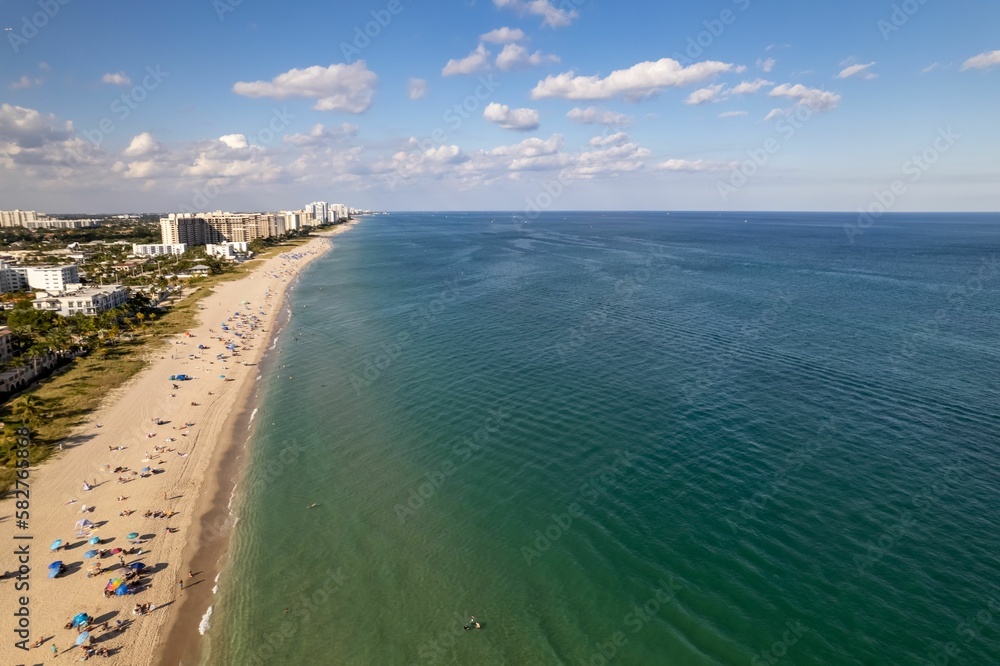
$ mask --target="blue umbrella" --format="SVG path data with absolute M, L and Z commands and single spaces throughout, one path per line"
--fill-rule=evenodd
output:
M 123 596 L 129 593 L 128 585 L 123 584 L 118 587 L 115 591 L 116 596 Z
M 62 561 L 55 561 L 50 564 L 48 568 L 48 578 L 55 578 L 59 573 L 62 566 Z
M 94 557 L 98 554 L 98 550 L 88 550 L 83 555 L 85 559 L 90 559 Z
M 150 468 L 149 467 L 145 467 L 141 469 L 142 474 L 143 473 L 147 473 L 150 472 Z
M 91 545 L 95 545 L 100 543 L 100 537 L 96 536 L 94 536 L 89 540 L 89 544 Z
M 90 636 L 90 632 L 82 632 L 77 638 L 75 642 L 77 646 L 81 645 L 88 640 Z
M 88 622 L 89 617 L 87 613 L 82 612 L 73 617 L 72 622 L 73 627 L 79 626 Z
M 64 542 L 60 539 L 56 539 L 51 545 L 50 550 L 56 550 L 60 548 Z
M 136 562 L 129 565 L 130 566 L 128 567 L 135 571 L 139 571 L 144 568 L 145 568 L 145 564 L 141 562 Z

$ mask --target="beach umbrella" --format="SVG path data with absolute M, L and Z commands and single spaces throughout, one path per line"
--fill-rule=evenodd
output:
M 134 571 L 139 571 L 145 568 L 145 564 L 141 562 L 136 562 L 129 565 L 130 566 L 128 567 Z
M 128 586 L 124 583 L 115 590 L 115 596 L 123 596 L 129 592 Z
M 98 550 L 89 550 L 84 553 L 84 558 L 87 559 L 91 559 L 97 555 L 98 554 Z
M 48 568 L 48 578 L 54 578 L 58 575 L 63 563 L 61 561 L 57 561 L 50 564 Z
M 88 640 L 90 636 L 90 632 L 82 632 L 77 638 L 75 642 L 77 646 L 81 645 Z
M 129 539 L 134 539 L 139 537 L 139 534 L 135 532 L 130 532 L 132 533 L 128 533 L 126 538 Z
M 100 543 L 100 537 L 98 536 L 92 536 L 88 543 L 92 545 L 95 545 Z
M 58 549 L 62 546 L 63 542 L 61 539 L 56 539 L 51 545 L 50 550 L 54 550 L 53 551 Z
M 143 473 L 147 473 L 150 472 L 150 468 L 149 467 L 145 467 L 141 469 L 142 474 Z
M 72 620 L 72 626 L 76 627 L 87 623 L 89 618 L 88 614 L 86 612 L 82 612 L 74 616 Z
M 113 555 L 114 554 L 119 554 L 123 552 L 124 551 L 120 548 L 116 548 L 111 551 Z

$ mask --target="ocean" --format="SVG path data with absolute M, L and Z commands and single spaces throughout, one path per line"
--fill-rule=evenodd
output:
M 471 665 L 740 664 L 1000 664 L 1000 357 L 997 333 L 1000 322 L 1000 216 L 891 214 L 859 224 L 857 215 L 805 213 L 564 213 L 525 218 L 502 213 L 412 213 L 367 217 L 303 273 L 287 304 L 289 314 L 264 370 L 248 453 L 248 470 L 235 495 L 233 544 L 205 630 L 205 664 Z

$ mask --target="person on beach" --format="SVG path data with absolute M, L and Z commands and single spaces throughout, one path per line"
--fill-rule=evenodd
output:
M 178 584 L 180 591 L 183 591 L 184 584 L 182 579 L 180 580 L 178 580 Z

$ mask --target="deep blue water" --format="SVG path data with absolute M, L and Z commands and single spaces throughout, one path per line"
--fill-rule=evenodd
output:
M 891 215 L 849 239 L 856 216 L 825 214 L 549 213 L 531 221 L 504 214 L 413 214 L 367 217 L 308 270 L 289 300 L 290 316 L 265 382 L 230 566 L 222 577 L 206 662 L 221 664 L 915 664 L 930 663 L 981 664 L 1000 663 L 1000 434 L 1000 268 L 1000 215 Z M 484 628 L 462 630 L 472 613 Z

